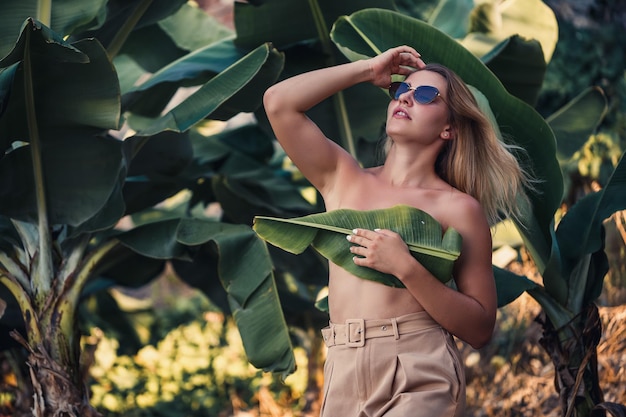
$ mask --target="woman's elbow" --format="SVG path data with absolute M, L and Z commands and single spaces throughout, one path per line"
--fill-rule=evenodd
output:
M 276 85 L 273 85 L 266 90 L 263 96 L 263 103 L 265 112 L 268 116 L 276 114 L 280 111 L 282 101 L 280 97 L 280 91 L 277 90 Z
M 492 319 L 486 320 L 471 336 L 467 342 L 475 349 L 479 349 L 487 345 L 491 340 L 493 336 L 493 332 L 495 327 L 495 317 Z
M 477 350 L 485 346 L 490 342 L 492 338 L 493 332 L 486 333 L 486 331 L 484 334 L 480 334 L 473 337 L 468 342 L 472 348 L 477 349 Z

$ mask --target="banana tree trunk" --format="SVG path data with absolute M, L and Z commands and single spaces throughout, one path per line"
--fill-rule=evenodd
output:
M 603 394 L 600 387 L 597 369 L 597 348 L 602 332 L 602 326 L 596 304 L 591 304 L 567 324 L 557 330 L 544 314 L 539 320 L 543 330 L 543 336 L 540 343 L 552 360 L 555 370 L 555 388 L 559 395 L 563 417 L 585 417 L 590 415 L 594 406 L 603 402 Z
M 11 333 L 12 337 L 25 347 L 28 352 L 27 364 L 31 383 L 32 394 L 31 415 L 35 417 L 86 417 L 101 416 L 98 412 L 90 406 L 86 384 L 84 383 L 80 369 L 80 336 L 73 312 L 59 307 L 62 297 L 53 295 L 49 298 L 50 304 L 40 312 L 33 311 L 29 309 L 23 310 L 27 319 L 31 312 L 36 314 L 26 323 L 27 341 L 16 330 Z M 65 313 L 72 317 L 62 317 Z M 61 326 L 62 321 L 65 325 Z
M 27 365 L 32 391 L 31 417 L 91 417 L 100 415 L 90 406 L 87 389 L 82 377 L 80 362 L 80 334 L 76 319 L 76 314 L 81 291 L 88 278 L 102 259 L 118 242 L 114 240 L 105 243 L 84 257 L 84 250 L 90 238 L 86 237 L 79 241 L 69 256 L 59 264 L 63 265 L 54 273 L 43 276 L 36 272 L 31 277 L 17 276 L 22 269 L 7 256 L 3 261 L 11 272 L 0 276 L 0 282 L 8 288 L 18 302 L 25 325 L 26 340 L 20 333 L 14 331 L 10 334 L 28 351 Z M 45 292 L 34 286 L 34 291 L 28 291 L 32 284 L 47 283 Z M 37 264 L 37 256 L 32 263 Z

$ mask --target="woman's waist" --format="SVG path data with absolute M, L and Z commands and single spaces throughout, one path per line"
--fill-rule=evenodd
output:
M 340 279 L 331 279 L 329 285 L 329 313 L 332 322 L 341 323 L 348 319 L 388 319 L 425 311 L 420 303 L 404 288 L 393 288 L 371 281 L 364 280 L 359 278 L 335 277 Z

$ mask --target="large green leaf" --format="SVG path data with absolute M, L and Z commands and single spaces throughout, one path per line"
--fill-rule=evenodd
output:
M 432 14 L 428 18 L 427 22 L 436 27 L 450 36 L 457 39 L 462 38 L 467 35 L 470 13 L 474 7 L 474 0 L 440 0 Z
M 595 130 L 607 112 L 608 106 L 606 97 L 603 91 L 597 87 L 590 87 L 584 91 L 560 109 L 546 119 L 554 132 L 557 139 L 557 143 L 558 157 L 561 162 L 565 162 L 573 156 L 575 152 L 581 149 Z
M 124 43 L 120 52 L 115 58 L 115 64 L 119 74 L 123 92 L 129 91 L 141 77 L 145 77 L 162 69 L 193 51 L 204 49 L 209 45 L 214 45 L 209 59 L 203 65 L 209 64 L 213 66 L 216 73 L 221 71 L 246 54 L 243 50 L 236 50 L 232 43 L 233 31 L 217 22 L 215 18 L 208 14 L 203 10 L 188 3 L 182 6 L 177 12 L 148 26 L 138 28 L 132 31 Z M 221 47 L 221 51 L 216 50 Z
M 537 101 L 543 82 L 547 66 L 544 60 L 540 44 L 536 41 L 524 39 L 515 35 L 495 46 L 493 50 L 480 58 L 502 83 L 509 93 L 534 107 Z
M 91 38 L 96 38 L 108 49 L 113 41 L 120 32 L 133 18 L 138 10 L 142 10 L 145 6 L 149 7 L 139 16 L 139 20 L 129 29 L 136 30 L 141 29 L 149 26 L 163 19 L 176 13 L 183 5 L 187 3 L 187 0 L 108 0 L 106 4 L 106 19 L 103 19 L 99 24 L 88 27 L 82 32 L 74 31 L 72 34 L 74 39 Z
M 399 233 L 407 244 L 413 256 L 440 281 L 447 282 L 452 278 L 453 263 L 459 257 L 462 238 L 456 230 L 449 228 L 443 235 L 441 226 L 436 220 L 423 211 L 408 206 L 400 205 L 387 209 L 362 211 L 343 209 L 292 219 L 285 219 L 257 216 L 253 228 L 261 237 L 272 244 L 292 253 L 301 253 L 310 245 L 325 257 L 358 277 L 375 281 L 394 287 L 404 286 L 396 277 L 354 264 L 353 255 L 349 249 L 351 245 L 345 238 L 356 228 L 377 229 L 389 229 Z
M 237 223 L 251 224 L 254 217 L 260 214 L 278 216 L 305 214 L 312 212 L 312 206 L 302 196 L 299 190 L 291 183 L 283 178 L 266 175 L 272 172 L 256 172 L 246 177 L 224 177 L 218 174 L 212 178 L 212 184 L 217 200 L 224 211 L 224 217 Z
M 55 0 L 52 2 L 51 21 L 47 23 L 55 32 L 65 36 L 86 23 L 93 20 L 100 14 L 104 12 L 107 0 Z M 12 49 L 23 22 L 30 17 L 40 20 L 45 17 L 37 15 L 37 6 L 40 0 L 5 0 L 0 5 L 0 58 Z
M 503 307 L 516 299 L 523 293 L 529 290 L 537 288 L 539 285 L 527 278 L 528 277 L 518 275 L 508 270 L 492 266 L 496 287 L 498 307 Z
M 229 296 L 229 303 L 242 338 L 249 361 L 255 366 L 265 370 L 287 374 L 295 371 L 295 362 L 285 321 L 281 308 L 272 272 L 272 264 L 266 246 L 249 227 L 238 225 L 230 225 L 198 219 L 183 219 L 178 230 L 178 240 L 185 245 L 198 245 L 210 243 L 215 244 L 219 258 L 218 268 L 220 279 Z
M 124 142 L 125 152 L 134 154 L 123 187 L 123 192 L 127 215 L 133 213 L 150 208 L 186 188 L 194 179 L 189 179 L 182 173 L 190 164 L 193 158 L 193 151 L 190 141 L 188 132 L 180 133 L 164 131 L 147 138 L 137 137 L 127 138 Z
M 580 200 L 572 207 L 568 211 L 559 224 L 556 234 L 561 253 L 563 268 L 563 275 L 568 279 L 581 260 L 587 255 L 602 250 L 604 243 L 604 238 L 602 222 L 616 211 L 626 209 L 626 158 L 623 154 L 608 183 L 602 190 L 587 196 Z M 575 282 L 570 281 L 570 298 L 583 297 L 586 289 L 591 287 L 586 282 L 589 276 L 578 273 L 574 275 L 579 280 Z M 600 276 L 594 279 L 603 279 L 604 273 Z
M 193 51 L 178 59 L 174 60 L 167 65 L 157 71 L 144 82 L 130 89 L 125 99 L 130 103 L 125 107 L 128 111 L 147 116 L 156 116 L 162 112 L 164 106 L 159 103 L 167 104 L 179 86 L 193 86 L 203 84 L 245 56 L 240 51 L 236 49 L 231 40 L 223 40 Z
M 512 36 L 520 36 L 527 39 L 535 39 L 540 43 L 543 57 L 546 63 L 550 61 L 558 40 L 558 24 L 554 13 L 550 7 L 540 0 L 509 0 L 505 2 L 479 2 L 470 16 L 471 20 L 470 30 L 475 29 L 461 40 L 461 44 L 478 56 L 482 56 L 496 44 Z
M 0 160 L 3 181 L 0 192 L 3 196 L 0 212 L 18 219 L 33 221 L 36 217 L 35 187 L 43 187 L 46 195 L 49 219 L 52 224 L 79 225 L 100 211 L 114 192 L 122 167 L 121 141 L 104 137 L 104 131 L 118 127 L 120 114 L 120 97 L 116 74 L 102 46 L 96 40 L 85 40 L 69 45 L 43 25 L 29 19 L 24 26 L 22 36 L 11 53 L 0 63 L 0 67 L 11 65 L 6 71 L 11 73 L 16 62 L 21 67 L 26 55 L 31 59 L 34 109 L 29 108 L 29 112 L 36 115 L 36 129 L 39 133 L 44 184 L 35 184 L 30 153 L 31 131 L 27 123 L 26 112 L 28 94 L 25 86 L 26 71 L 16 71 L 8 92 L 10 99 L 0 119 L 0 134 L 4 155 Z M 4 89 L 10 77 L 2 78 Z M 17 142 L 25 146 L 16 147 Z
M 117 236 L 124 245 L 145 256 L 160 259 L 182 259 L 189 258 L 189 250 L 204 245 L 218 257 L 218 271 L 222 286 L 228 294 L 228 301 L 239 330 L 248 359 L 252 365 L 267 371 L 280 372 L 286 375 L 294 371 L 295 362 L 288 331 L 282 311 L 272 272 L 272 265 L 267 248 L 262 240 L 247 226 L 221 223 L 207 219 L 190 218 L 161 221 L 147 224 Z M 199 287 L 206 290 L 206 284 Z
M 116 74 L 103 47 L 96 40 L 84 40 L 71 44 L 66 43 L 56 34 L 40 23 L 30 20 L 25 24 L 19 41 L 9 55 L 0 61 L 0 68 L 5 68 L 24 60 L 25 54 L 29 53 L 32 60 L 32 73 L 38 122 L 43 141 L 55 135 L 47 134 L 48 128 L 93 128 L 93 134 L 118 127 L 120 115 L 120 97 Z M 15 140 L 29 141 L 24 112 L 25 98 L 23 74 L 19 70 L 9 92 L 11 101 L 0 123 L 0 128 L 4 132 L 2 145 L 6 146 Z
M 546 122 L 532 107 L 508 93 L 494 74 L 476 57 L 453 39 L 424 22 L 397 13 L 384 10 L 364 10 L 339 19 L 332 30 L 331 37 L 337 46 L 352 60 L 373 56 L 389 48 L 404 44 L 414 45 L 420 52 L 425 62 L 439 62 L 451 68 L 461 76 L 467 84 L 473 85 L 486 96 L 495 115 L 504 137 L 525 149 L 529 157 L 521 162 L 529 165 L 532 172 L 540 181 L 534 185 L 538 191 L 530 195 L 532 205 L 531 222 L 537 226 L 522 229 L 526 243 L 534 249 L 535 260 L 542 271 L 551 255 L 551 237 L 549 232 L 553 217 L 561 201 L 563 183 L 560 168 L 555 156 L 556 145 L 554 135 Z
M 173 218 L 144 224 L 115 236 L 120 242 L 140 255 L 157 259 L 178 259 L 189 260 L 190 258 L 185 246 L 178 241 L 177 236 L 177 232 L 180 222 L 180 218 Z
M 115 139 L 94 137 L 87 141 L 80 135 L 75 133 L 61 138 L 48 140 L 44 147 L 42 157 L 45 168 L 45 184 L 48 200 L 48 213 L 51 224 L 65 224 L 77 226 L 92 217 L 101 210 L 115 190 L 118 173 L 122 166 L 121 159 L 121 143 Z M 27 221 L 36 221 L 37 215 L 30 147 L 24 146 L 11 152 L 0 160 L 0 177 L 4 179 L 0 189 L 0 213 L 16 219 Z
M 230 29 L 218 22 L 218 20 L 199 7 L 194 6 L 190 3 L 185 3 L 177 12 L 166 18 L 159 21 L 158 24 L 172 39 L 181 49 L 192 51 L 226 38 L 234 37 L 234 32 Z
M 265 41 L 270 41 L 286 54 L 285 69 L 280 77 L 287 77 L 327 66 L 337 65 L 347 60 L 332 45 L 328 36 L 330 27 L 337 18 L 361 9 L 373 7 L 387 9 L 395 9 L 394 2 L 387 0 L 296 0 L 287 2 L 280 0 L 265 0 L 251 3 L 235 2 L 235 25 L 237 29 L 236 45 L 246 48 L 251 48 Z M 374 87 L 359 84 L 324 101 L 310 111 L 309 115 L 328 137 L 340 144 L 367 166 L 374 164 L 370 147 L 381 138 L 381 127 L 384 122 L 384 113 L 378 110 L 388 102 L 388 96 Z M 271 130 L 262 112 L 258 112 L 258 120 L 270 134 Z
M 368 8 L 376 8 L 395 9 L 393 2 L 389 0 L 345 0 L 341 1 L 331 0 L 293 0 L 289 1 L 275 0 L 265 0 L 252 2 L 235 2 L 235 24 L 237 35 L 236 43 L 241 47 L 250 49 L 255 47 L 261 42 L 271 41 L 280 49 L 301 42 L 313 40 L 326 35 L 333 22 L 340 16 L 349 14 L 357 10 Z M 320 22 L 316 20 L 316 9 L 320 10 L 323 16 L 324 29 L 319 27 Z
M 182 102 L 157 119 L 149 119 L 137 117 L 129 117 L 129 123 L 135 127 L 139 136 L 148 136 L 164 130 L 171 130 L 179 132 L 185 131 L 203 119 L 208 117 L 225 120 L 241 112 L 252 112 L 261 105 L 262 97 L 262 92 L 275 82 L 282 69 L 283 61 L 282 55 L 269 44 L 263 44 L 217 75 Z M 161 77 L 162 73 L 154 76 Z

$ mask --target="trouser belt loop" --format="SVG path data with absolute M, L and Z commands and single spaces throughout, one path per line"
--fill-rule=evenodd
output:
M 398 340 L 400 337 L 398 328 L 398 324 L 396 318 L 391 318 L 392 325 L 395 339 Z

